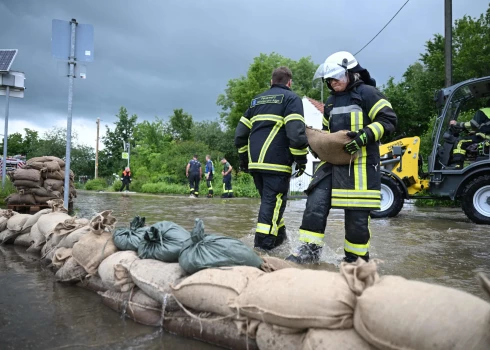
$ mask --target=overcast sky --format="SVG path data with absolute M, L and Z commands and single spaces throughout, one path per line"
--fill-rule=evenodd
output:
M 73 122 L 82 142 L 94 146 L 96 136 L 95 119 L 100 116 L 103 125 L 112 125 L 120 106 L 125 106 L 131 114 L 136 113 L 140 119 L 152 120 L 155 116 L 168 118 L 174 108 L 182 108 L 193 115 L 195 120 L 213 120 L 218 117 L 217 96 L 224 91 L 228 80 L 245 74 L 254 57 L 262 53 L 276 52 L 294 59 L 309 55 L 318 65 L 330 54 L 343 49 L 355 53 L 377 33 L 407 0 L 353 0 L 345 1 L 323 0 L 296 1 L 291 0 L 0 0 L 0 48 L 19 49 L 18 55 L 11 70 L 25 71 L 27 88 L 24 99 L 10 99 L 9 133 L 20 131 L 27 127 L 43 132 L 54 126 L 66 127 L 68 79 L 58 75 L 57 63 L 51 56 L 51 19 L 70 20 L 75 17 L 79 23 L 93 24 L 95 34 L 95 61 L 87 65 L 87 80 L 75 79 Z M 411 0 L 392 22 L 357 58 L 382 85 L 392 75 L 398 81 L 407 67 L 418 59 L 424 48 L 424 43 L 436 33 L 444 33 L 444 0 Z M 478 16 L 488 8 L 488 0 L 453 0 L 453 20 L 465 15 Z M 3 118 L 5 97 L 0 96 L 0 118 Z

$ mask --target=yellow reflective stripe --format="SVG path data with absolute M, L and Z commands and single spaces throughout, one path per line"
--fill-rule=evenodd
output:
M 251 156 L 251 152 L 248 152 L 248 160 L 250 164 L 252 161 Z M 248 139 L 248 144 L 247 144 L 248 146 L 249 151 L 250 149 L 250 135 Z
M 272 115 L 265 114 L 261 115 L 257 115 L 251 118 L 251 120 L 252 124 L 257 121 L 272 121 L 278 123 L 282 126 L 284 123 L 284 119 L 282 116 L 276 115 Z
M 386 107 L 392 108 L 391 104 L 385 99 L 380 99 L 371 109 L 368 114 L 368 115 L 371 120 L 375 120 L 374 119 L 379 111 L 383 108 Z
M 248 119 L 242 116 L 240 119 L 240 123 L 241 122 L 250 129 L 252 128 L 252 122 Z
M 479 136 L 483 138 L 484 139 L 490 139 L 490 135 L 487 135 L 483 133 L 477 133 L 476 136 Z
M 300 121 L 304 123 L 305 121 L 303 116 L 299 114 L 290 114 L 284 118 L 284 122 L 287 123 L 291 121 L 296 120 Z
M 279 223 L 278 228 L 280 228 L 286 225 L 285 224 L 284 218 L 281 218 L 280 222 Z
M 336 198 L 332 197 L 332 206 L 351 207 L 375 208 L 379 208 L 380 206 L 380 200 L 368 199 L 363 199 L 341 198 Z
M 289 148 L 290 151 L 292 155 L 299 155 L 297 156 L 303 155 L 307 155 L 308 153 L 308 152 L 307 148 L 301 149 Z
M 269 234 L 271 226 L 267 224 L 259 223 L 258 222 L 256 228 L 256 232 L 257 232 L 265 234 Z
M 333 189 L 332 192 L 332 197 L 338 197 L 359 198 L 365 198 L 376 199 L 381 198 L 381 196 L 380 191 L 376 190 L 359 191 L 357 190 L 339 190 Z
M 466 154 L 466 150 L 460 149 L 454 149 L 453 152 L 453 154 L 461 154 L 465 155 Z
M 279 217 L 280 209 L 282 205 L 282 198 L 283 194 L 282 193 L 278 193 L 276 197 L 276 203 L 273 214 L 272 221 L 272 225 L 271 234 L 275 236 L 277 236 L 278 232 L 278 227 L 277 222 Z
M 264 162 L 264 159 L 267 151 L 270 145 L 277 134 L 282 125 L 282 124 L 277 123 L 272 129 L 267 138 L 263 146 L 259 155 L 258 162 L 260 163 Z
M 322 165 L 323 165 L 328 162 L 324 161 L 321 161 L 318 165 L 314 172 L 314 175 L 318 170 L 319 169 L 320 169 Z
M 325 126 L 329 127 L 329 121 L 324 117 L 323 116 L 322 124 Z
M 354 185 L 355 189 L 359 190 L 363 190 L 367 188 L 367 181 L 366 158 L 366 147 L 361 147 L 361 154 L 354 160 L 353 165 Z M 352 111 L 351 114 L 351 130 L 356 131 L 360 130 L 363 126 L 362 117 L 362 113 L 358 111 Z
M 375 141 L 379 141 L 382 137 L 384 133 L 384 127 L 379 122 L 375 122 L 366 126 L 373 132 L 375 139 Z
M 359 256 L 363 256 L 367 254 L 369 249 L 370 244 L 369 240 L 367 244 L 355 244 L 350 242 L 345 239 L 344 242 L 344 250 L 347 252 L 355 254 Z
M 283 165 L 266 163 L 261 163 L 255 162 L 257 163 L 249 163 L 249 169 L 254 170 L 266 170 L 282 172 L 291 173 L 292 167 Z
M 324 234 L 319 233 L 302 229 L 299 230 L 300 235 L 299 239 L 303 242 L 308 243 L 313 243 L 319 245 L 323 245 L 323 240 Z
M 244 153 L 248 151 L 248 145 L 246 145 L 244 146 L 239 148 L 238 151 L 240 153 Z

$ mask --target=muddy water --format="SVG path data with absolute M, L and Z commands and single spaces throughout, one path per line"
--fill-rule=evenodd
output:
M 215 349 L 211 346 L 166 334 L 152 327 L 143 326 L 126 319 L 101 304 L 100 297 L 92 292 L 55 283 L 52 272 L 42 268 L 34 256 L 28 255 L 22 247 L 0 247 L 0 336 L 2 349 L 69 349 L 86 348 L 109 349 Z M 380 268 L 382 274 L 396 274 L 407 278 L 454 287 L 485 298 L 474 277 L 476 271 L 490 272 L 490 230 L 488 226 L 475 225 L 468 221 L 460 209 L 418 209 L 408 205 L 396 219 L 371 220 L 372 242 L 370 256 L 384 261 Z M 195 218 L 203 219 L 208 233 L 219 233 L 239 238 L 252 246 L 259 201 L 254 199 L 237 199 L 227 200 L 217 199 L 151 196 L 130 194 L 92 193 L 80 193 L 75 205 L 76 216 L 89 217 L 103 209 L 112 209 L 121 226 L 128 224 L 134 215 L 145 216 L 148 223 L 169 219 L 191 230 Z M 326 233 L 326 244 L 320 264 L 313 265 L 309 268 L 335 270 L 343 255 L 343 211 L 332 210 Z M 286 257 L 297 244 L 298 231 L 306 200 L 296 200 L 288 203 L 285 216 L 290 241 L 270 254 L 279 257 Z

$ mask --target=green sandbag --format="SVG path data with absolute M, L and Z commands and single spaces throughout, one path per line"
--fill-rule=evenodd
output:
M 229 237 L 214 235 L 206 235 L 204 232 L 204 225 L 201 219 L 196 219 L 194 228 L 191 233 L 191 237 L 184 245 L 179 256 L 179 263 L 182 269 L 186 271 L 188 274 L 192 274 L 203 269 L 209 268 L 231 266 L 250 266 L 259 268 L 263 261 L 254 251 L 239 240 Z
M 121 228 L 114 231 L 113 235 L 113 239 L 114 243 L 119 250 L 129 250 L 138 251 L 138 248 L 141 241 L 142 240 L 147 228 L 144 228 L 145 222 L 145 217 L 135 216 L 132 221 L 129 228 Z
M 180 226 L 172 222 L 167 221 L 163 221 L 154 224 L 147 228 L 138 248 L 138 256 L 142 259 L 154 259 L 166 262 L 177 262 L 184 242 L 190 239 L 190 233 Z

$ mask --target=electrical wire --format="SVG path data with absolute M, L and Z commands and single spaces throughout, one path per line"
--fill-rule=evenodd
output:
M 405 6 L 411 0 L 407 0 L 395 14 L 386 24 L 370 41 L 357 52 L 353 55 L 355 56 L 358 54 L 365 48 L 381 33 L 391 22 Z

